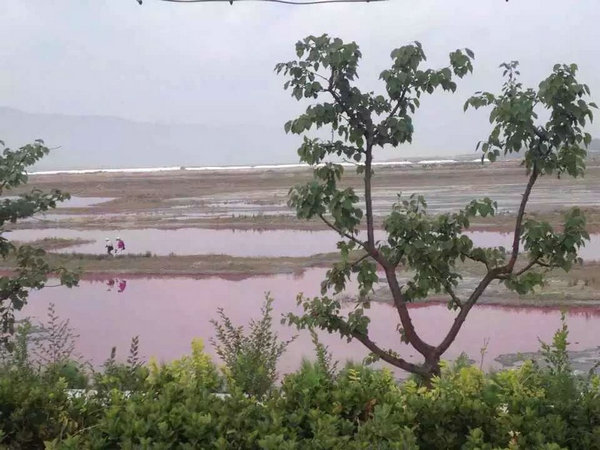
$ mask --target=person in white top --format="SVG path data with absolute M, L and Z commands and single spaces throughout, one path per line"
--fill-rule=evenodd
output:
M 108 255 L 113 255 L 113 253 L 112 253 L 114 249 L 113 243 L 111 242 L 109 238 L 106 238 L 105 241 L 105 246 Z

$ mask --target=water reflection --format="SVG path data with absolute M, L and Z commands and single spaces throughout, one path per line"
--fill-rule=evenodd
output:
M 111 278 L 105 282 L 108 288 L 107 291 L 111 291 L 116 287 L 118 293 L 123 293 L 125 290 L 127 286 L 127 280 L 123 279 L 113 278 Z
M 310 269 L 303 274 L 248 278 L 240 281 L 213 277 L 199 279 L 179 278 L 137 278 L 117 295 L 121 279 L 109 278 L 82 282 L 81 287 L 74 289 L 58 288 L 32 292 L 25 311 L 28 315 L 44 318 L 49 302 L 55 302 L 57 313 L 69 319 L 80 335 L 77 350 L 97 364 L 105 360 L 114 344 L 121 349 L 118 354 L 126 353 L 131 337 L 137 335 L 141 338 L 142 352 L 148 357 L 153 355 L 162 360 L 170 360 L 189 352 L 189 344 L 194 337 L 200 337 L 207 341 L 214 334 L 210 319 L 216 318 L 216 308 L 222 307 L 235 323 L 246 323 L 258 313 L 267 291 L 274 297 L 275 325 L 282 338 L 290 338 L 296 331 L 280 324 L 278 318 L 283 313 L 298 311 L 295 299 L 299 291 L 309 296 L 318 295 L 324 269 Z M 477 362 L 485 340 L 489 339 L 484 367 L 497 367 L 494 358 L 505 353 L 537 351 L 539 347 L 538 337 L 548 342 L 560 324 L 560 308 L 524 308 L 481 305 L 474 308 L 457 339 L 447 353 L 448 358 L 454 358 L 464 351 Z M 367 312 L 372 321 L 370 336 L 384 348 L 392 348 L 408 360 L 419 361 L 420 356 L 401 343 L 396 327 L 399 321 L 394 307 L 389 304 L 373 304 Z M 596 347 L 600 341 L 600 307 L 577 307 L 569 309 L 568 322 L 574 350 Z M 411 305 L 414 324 L 428 343 L 438 343 L 451 324 L 455 314 L 441 304 Z M 314 355 L 310 336 L 302 332 L 281 360 L 282 373 L 296 369 L 303 358 Z M 360 343 L 348 343 L 336 336 L 320 333 L 323 340 L 338 360 L 360 360 L 368 354 Z M 353 305 L 345 305 L 344 309 L 347 313 Z M 113 289 L 107 290 L 111 279 Z

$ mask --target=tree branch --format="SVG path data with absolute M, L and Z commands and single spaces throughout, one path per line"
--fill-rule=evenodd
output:
M 462 302 L 454 292 L 454 291 L 450 284 L 446 282 L 444 282 L 444 287 L 446 291 L 450 296 L 455 304 L 460 308 L 464 307 Z
M 349 124 L 357 128 L 361 128 L 362 122 L 346 104 L 342 99 L 335 91 L 332 84 L 332 80 L 330 78 L 330 84 L 327 90 L 325 91 L 330 92 L 336 102 L 341 106 L 344 111 L 349 117 Z
M 538 129 L 537 127 L 533 126 L 532 128 L 534 133 L 539 139 L 543 141 L 547 141 L 548 139 L 547 132 L 544 130 L 543 132 Z
M 493 281 L 496 277 L 496 272 L 501 269 L 493 269 L 492 271 L 488 272 L 475 289 L 456 317 L 448 333 L 441 343 L 435 349 L 436 354 L 439 356 L 445 352 L 455 339 L 470 310 L 485 290 L 491 281 Z
M 531 260 L 528 264 L 518 271 L 513 273 L 514 274 L 502 274 L 497 276 L 496 278 L 499 279 L 508 279 L 510 275 L 518 276 L 522 275 L 528 271 L 534 266 L 537 265 L 541 267 L 549 268 L 553 267 L 549 264 L 543 263 L 540 259 Z
M 451 284 L 446 280 L 442 278 L 443 276 L 441 272 L 438 268 L 433 265 L 432 264 L 431 268 L 436 271 L 439 275 L 443 285 L 446 292 L 458 306 L 462 308 L 462 302 L 455 294 Z
M 434 347 L 428 344 L 421 339 L 416 332 L 409 313 L 408 308 L 397 279 L 394 267 L 385 267 L 384 265 L 387 280 L 391 291 L 395 306 L 398 312 L 403 330 L 406 338 L 411 345 L 420 353 L 425 356 L 430 354 Z
M 372 134 L 373 123 L 369 120 L 369 124 L 361 120 L 352 109 L 349 108 L 347 104 L 334 89 L 335 73 L 334 69 L 332 67 L 332 72 L 330 77 L 328 80 L 328 88 L 325 90 L 332 95 L 335 100 L 355 123 L 353 126 L 360 129 L 362 124 L 364 126 L 364 130 L 363 134 L 367 139 L 369 134 Z M 370 118 L 370 111 L 368 117 Z
M 349 125 L 351 125 L 350 120 L 350 119 L 342 114 L 338 114 L 338 116 L 337 117 L 342 119 L 346 121 Z
M 448 333 L 444 339 L 435 350 L 438 356 L 444 353 L 452 343 L 456 337 L 469 312 L 491 282 L 495 279 L 501 279 L 506 274 L 512 273 L 519 253 L 520 238 L 522 230 L 522 223 L 527 203 L 533 187 L 539 175 L 538 167 L 534 166 L 521 201 L 517 216 L 513 241 L 511 257 L 508 264 L 504 266 L 489 270 L 473 292 L 455 319 Z
M 317 77 L 321 78 L 323 80 L 327 81 L 328 85 L 325 91 L 330 93 L 333 97 L 335 101 L 339 104 L 349 117 L 347 120 L 348 123 L 353 126 L 360 127 L 361 121 L 354 113 L 346 104 L 334 89 L 333 85 L 334 79 L 334 71 L 332 68 L 332 73 L 329 79 L 315 71 L 310 70 L 305 67 L 304 70 L 308 73 L 312 74 Z M 351 122 L 354 121 L 354 124 Z
M 366 253 L 358 259 L 352 263 L 351 262 L 351 267 L 353 268 L 358 264 L 364 260 L 372 256 L 368 253 Z
M 522 229 L 522 224 L 526 207 L 528 201 L 533 187 L 539 175 L 539 172 L 535 163 L 521 201 L 521 203 L 517 215 L 513 240 L 511 257 L 508 264 L 504 268 L 506 273 L 511 273 L 518 258 L 520 240 Z
M 356 114 L 337 93 L 334 88 L 334 81 L 335 73 L 332 68 L 332 72 L 327 90 L 350 118 L 350 125 L 363 130 L 363 134 L 366 139 L 365 162 L 365 196 L 367 223 L 367 250 L 371 253 L 377 253 L 375 247 L 371 191 L 371 179 L 372 173 L 371 169 L 372 159 L 372 149 L 374 132 L 373 128 L 373 124 L 370 119 L 368 123 L 361 120 Z
M 391 118 L 397 113 L 400 108 L 400 107 L 405 100 L 405 97 L 407 93 L 409 85 L 406 85 L 396 104 L 388 116 L 381 122 L 384 123 Z M 407 112 L 406 111 L 406 105 L 403 105 L 403 113 Z
M 538 260 L 537 259 L 529 262 L 525 267 L 518 271 L 514 273 L 515 276 L 519 276 L 523 274 L 529 270 L 536 264 L 538 263 Z
M 341 230 L 328 220 L 321 214 L 319 214 L 319 217 L 327 226 L 335 231 L 342 236 L 345 237 L 359 245 L 368 251 L 368 250 L 364 242 L 361 241 L 354 236 L 348 233 Z
M 305 71 L 314 75 L 328 82 L 329 84 L 330 80 L 328 78 L 322 75 L 315 71 L 313 71 L 305 67 L 304 68 Z
M 491 269 L 489 264 L 487 260 L 483 258 L 479 258 L 475 257 L 468 253 L 462 252 L 461 253 L 462 255 L 467 258 L 473 261 L 481 263 L 485 265 L 489 272 L 490 268 Z
M 383 360 L 397 367 L 407 371 L 425 376 L 426 372 L 419 366 L 403 359 L 392 355 L 382 349 L 367 336 L 359 333 L 352 333 L 352 336 L 359 341 L 373 353 Z

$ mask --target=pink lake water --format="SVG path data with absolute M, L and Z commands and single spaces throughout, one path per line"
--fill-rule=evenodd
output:
M 312 269 L 298 275 L 282 275 L 235 280 L 213 277 L 196 279 L 186 278 L 143 278 L 83 281 L 80 287 L 72 289 L 57 287 L 31 293 L 30 300 L 23 313 L 34 318 L 44 319 L 48 306 L 52 301 L 61 317 L 68 318 L 79 334 L 77 350 L 97 366 L 108 357 L 112 346 L 117 346 L 117 356 L 125 359 L 132 336 L 140 335 L 142 353 L 147 357 L 154 356 L 163 361 L 168 361 L 188 353 L 191 340 L 196 337 L 204 338 L 209 353 L 215 354 L 207 340 L 214 334 L 210 319 L 216 318 L 216 309 L 222 306 L 235 323 L 244 324 L 257 315 L 267 290 L 274 298 L 274 324 L 281 337 L 288 338 L 297 332 L 278 322 L 282 313 L 298 311 L 295 300 L 297 293 L 317 295 L 325 269 Z M 445 357 L 451 359 L 464 352 L 478 362 L 485 339 L 490 339 L 484 362 L 486 368 L 499 367 L 493 359 L 502 354 L 539 350 L 538 338 L 549 341 L 560 324 L 560 311 L 556 308 L 521 308 L 477 305 Z M 396 327 L 399 320 L 394 307 L 389 304 L 373 304 L 368 313 L 372 320 L 370 337 L 384 348 L 392 348 L 410 361 L 420 361 L 419 355 L 401 342 Z M 600 307 L 580 307 L 569 310 L 568 322 L 573 351 L 600 345 Z M 411 310 L 415 325 L 426 341 L 436 345 L 449 327 L 454 315 L 443 305 L 414 305 Z M 280 373 L 296 370 L 303 357 L 312 358 L 314 354 L 310 336 L 303 330 L 281 359 Z M 337 360 L 362 360 L 368 353 L 359 342 L 348 343 L 336 336 L 321 333 L 322 338 Z
M 157 255 L 167 255 L 173 253 L 179 255 L 208 254 L 223 254 L 244 257 L 274 257 L 281 256 L 300 257 L 336 251 L 337 234 L 331 231 L 269 230 L 262 231 L 248 230 L 186 228 L 171 230 L 156 229 L 92 230 L 78 230 L 57 228 L 27 229 L 11 231 L 7 236 L 12 239 L 25 242 L 48 237 L 69 238 L 77 238 L 94 241 L 87 244 L 73 246 L 59 250 L 59 252 L 104 253 L 104 239 L 108 237 L 114 241 L 117 236 L 126 241 L 127 253 L 144 253 L 148 251 Z M 508 248 L 511 244 L 512 233 L 486 232 L 468 232 L 467 235 L 474 241 L 475 245 L 485 247 L 502 245 Z M 587 260 L 600 260 L 600 234 L 594 234 L 584 248 L 580 249 L 580 256 Z M 379 239 L 385 237 L 380 234 Z

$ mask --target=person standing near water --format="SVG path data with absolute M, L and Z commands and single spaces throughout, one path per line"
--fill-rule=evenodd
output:
M 105 238 L 105 247 L 107 251 L 107 254 L 112 256 L 113 254 L 114 247 L 112 242 L 111 242 L 109 238 Z
M 115 249 L 119 252 L 123 252 L 125 249 L 125 244 L 123 240 L 119 237 L 117 237 L 116 239 L 117 249 Z

